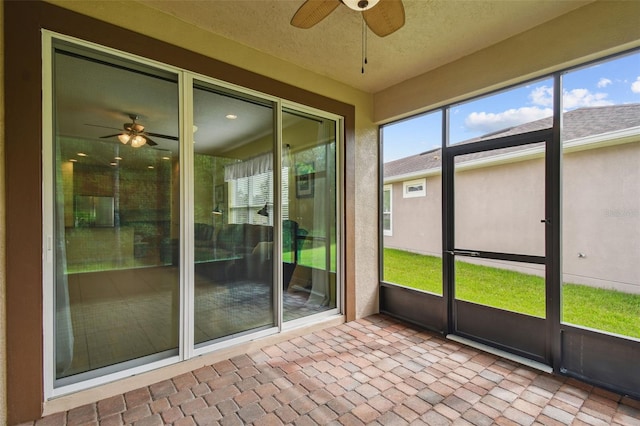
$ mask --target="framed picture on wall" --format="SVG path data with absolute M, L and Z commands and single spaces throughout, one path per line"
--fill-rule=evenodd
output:
M 300 163 L 296 164 L 296 198 L 304 198 L 313 197 L 314 193 L 314 179 L 315 175 L 314 170 L 314 163 L 313 162 L 309 163 Z
M 224 190 L 224 186 L 225 185 L 221 184 L 215 187 L 215 191 L 214 198 L 215 198 L 214 203 L 218 204 L 225 203 Z

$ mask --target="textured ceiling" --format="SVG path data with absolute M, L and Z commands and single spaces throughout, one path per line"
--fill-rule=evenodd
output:
M 138 0 L 143 3 L 201 28 L 367 92 L 374 93 L 415 76 L 448 63 L 534 27 L 586 4 L 593 0 L 404 0 L 406 19 L 405 27 L 381 39 L 369 31 L 367 38 L 368 62 L 362 75 L 362 21 L 360 13 L 341 5 L 325 19 L 310 29 L 293 28 L 289 22 L 304 0 L 181 0 Z

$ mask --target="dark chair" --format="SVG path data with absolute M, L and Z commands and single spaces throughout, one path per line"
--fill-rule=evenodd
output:
M 284 220 L 282 228 L 283 265 L 283 287 L 286 292 L 296 266 L 298 262 L 305 237 L 308 233 L 305 229 L 299 227 L 298 223 L 296 221 L 288 220 Z

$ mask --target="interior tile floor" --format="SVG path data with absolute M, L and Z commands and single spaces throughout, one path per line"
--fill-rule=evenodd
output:
M 522 425 L 640 425 L 640 402 L 569 378 L 553 376 L 443 338 L 435 334 L 382 315 L 376 315 L 299 337 L 250 353 L 219 362 L 150 386 L 37 420 L 35 425 L 249 425 Z
M 61 325 L 57 331 L 63 340 L 60 344 L 72 345 L 71 359 L 64 363 L 63 376 L 68 376 L 163 352 L 177 352 L 179 321 L 178 285 L 179 281 L 178 267 L 161 267 L 137 268 L 73 274 L 68 275 L 69 302 L 68 307 L 70 321 Z M 269 284 L 245 280 L 221 282 L 210 275 L 196 273 L 195 280 L 194 314 L 195 318 L 194 337 L 196 343 L 208 342 L 218 338 L 274 325 L 273 290 Z M 309 292 L 290 290 L 283 292 L 283 315 L 285 322 L 327 310 L 332 307 L 309 302 Z

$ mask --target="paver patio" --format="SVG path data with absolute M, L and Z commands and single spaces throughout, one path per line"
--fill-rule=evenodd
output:
M 68 411 L 39 419 L 35 425 L 187 425 L 372 425 L 491 425 L 640 425 L 640 402 L 569 378 L 553 376 L 448 340 L 438 335 L 382 315 L 376 315 L 292 339 L 258 351 L 219 362 L 156 384 Z

